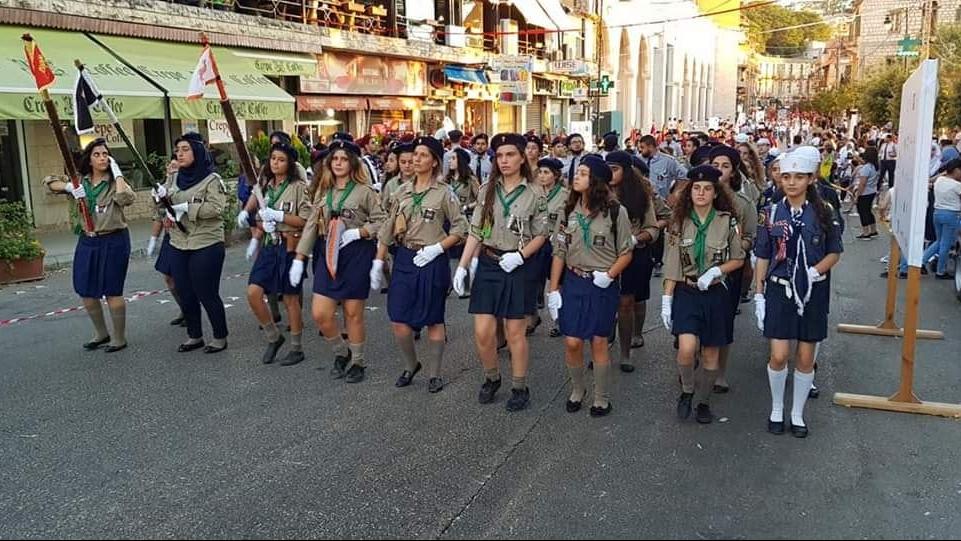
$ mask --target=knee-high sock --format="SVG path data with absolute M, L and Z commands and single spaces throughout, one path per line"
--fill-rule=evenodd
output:
M 618 316 L 617 325 L 620 350 L 620 362 L 623 364 L 631 364 L 630 353 L 631 355 L 631 344 L 633 337 L 633 311 L 628 311 L 628 317 L 622 317 Z
M 269 323 L 263 326 L 263 331 L 266 339 L 268 343 L 272 343 L 276 342 L 279 338 L 281 333 L 276 323 L 271 320 Z
M 291 350 L 294 351 L 302 351 L 302 333 L 295 333 L 291 332 L 291 337 L 292 341 Z
M 348 353 L 348 346 L 345 340 L 344 340 L 339 334 L 332 338 L 325 338 L 325 340 L 332 350 L 336 358 L 337 357 L 346 357 Z
M 707 369 L 702 366 L 696 377 L 695 394 L 693 402 L 695 405 L 702 404 L 709 405 L 714 383 L 716 381 L 718 370 L 711 370 Z
M 109 336 L 102 308 L 102 302 L 98 299 L 94 299 L 90 300 L 84 299 L 84 306 L 94 326 L 95 332 L 94 340 L 101 340 Z
M 788 371 L 786 367 L 779 371 L 774 370 L 768 366 L 767 369 L 771 391 L 772 405 L 771 412 L 769 420 L 773 422 L 783 422 L 784 396 Z
M 609 404 L 609 390 L 608 390 L 611 368 L 611 363 L 601 364 L 594 362 L 594 392 L 593 405 L 596 407 L 606 408 Z
M 355 365 L 362 367 L 365 367 L 364 348 L 365 342 L 361 342 L 356 344 L 351 343 L 349 347 L 351 352 L 351 360 L 350 364 Z
M 694 393 L 695 387 L 694 369 L 693 364 L 689 365 L 678 365 L 678 368 L 681 380 L 682 390 L 683 393 Z
M 567 370 L 572 382 L 572 392 L 569 400 L 575 402 L 580 402 L 584 397 L 586 393 L 585 378 L 585 368 L 583 364 L 579 364 L 576 366 L 566 366 Z
M 446 342 L 443 340 L 428 340 L 428 353 L 427 362 L 428 374 L 430 378 L 434 378 L 439 377 L 441 368 L 442 360 Z
M 416 369 L 418 362 L 413 336 L 413 334 L 407 334 L 407 335 L 396 339 L 406 366 L 407 371 L 412 372 Z
M 111 317 L 113 328 L 113 333 L 111 343 L 111 345 L 120 346 L 126 344 L 125 330 L 126 316 L 126 305 L 125 303 L 116 308 L 110 306 Z
M 814 379 L 814 372 L 805 374 L 795 369 L 794 376 L 794 398 L 792 406 L 792 424 L 796 426 L 806 426 L 803 419 L 803 415 L 805 404 L 808 398 L 810 389 Z

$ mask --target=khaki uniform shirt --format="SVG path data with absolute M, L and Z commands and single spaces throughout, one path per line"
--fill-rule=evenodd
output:
M 451 181 L 450 188 L 457 197 L 462 211 L 466 212 L 476 206 L 480 185 L 476 177 L 471 175 L 466 182 Z
M 656 224 L 657 218 L 654 206 L 655 202 L 651 200 L 648 205 L 642 220 L 631 220 L 631 231 L 635 238 L 643 232 L 647 232 L 651 236 L 651 240 L 645 244 L 650 245 L 657 241 L 659 233 L 659 229 Z
M 340 217 L 347 229 L 359 228 L 365 231 L 369 239 L 376 239 L 380 227 L 386 216 L 377 193 L 367 184 L 355 183 L 354 187 L 340 209 Z M 307 256 L 311 255 L 315 243 L 318 237 L 326 236 L 331 211 L 328 207 L 327 200 L 328 191 L 322 192 L 318 189 L 312 203 L 313 208 L 305 226 L 301 240 L 297 247 L 297 252 L 302 255 Z M 335 186 L 332 190 L 331 205 L 336 208 L 345 189 L 337 189 Z
M 392 197 L 397 191 L 406 181 L 403 181 L 400 175 L 396 175 L 385 183 L 380 192 L 380 198 L 382 207 L 386 210 L 390 209 Z
M 169 229 L 171 246 L 181 250 L 198 250 L 225 241 L 224 227 L 222 214 L 227 204 L 227 189 L 218 173 L 211 173 L 210 175 L 186 190 L 181 190 L 177 187 L 176 174 L 169 174 L 166 187 L 172 205 L 188 202 L 188 212 L 180 219 L 187 231 L 186 235 L 176 227 Z
M 612 218 L 609 213 L 601 212 L 592 217 L 586 215 L 582 202 L 578 202 L 570 215 L 561 217 L 551 240 L 555 256 L 563 259 L 568 266 L 584 271 L 607 271 L 620 256 L 632 253 L 634 245 L 632 239 L 631 224 L 626 210 L 623 206 L 619 208 L 616 227 L 616 236 L 612 230 Z M 585 240 L 585 232 L 577 215 L 579 213 L 590 222 Z
M 305 220 L 309 218 L 312 210 L 307 189 L 307 182 L 300 180 L 296 180 L 290 182 L 278 199 L 271 204 L 267 199 L 267 195 L 262 193 L 260 185 L 254 187 L 254 197 L 259 201 L 261 197 L 266 204 L 272 209 L 282 211 L 286 214 L 294 214 Z M 299 232 L 304 228 L 300 228 L 278 222 L 276 225 L 276 231 L 284 233 Z M 258 215 L 257 222 L 261 221 Z
M 743 259 L 745 255 L 741 242 L 737 219 L 730 213 L 718 211 L 708 228 L 704 261 L 705 267 L 702 271 L 698 269 L 694 249 L 697 228 L 690 218 L 685 218 L 682 231 L 678 232 L 673 224 L 666 231 L 664 262 L 664 279 L 683 283 L 696 281 L 704 271 L 714 266 L 719 266 L 730 260 Z
M 556 229 L 557 225 L 561 219 L 570 192 L 569 188 L 565 187 L 561 184 L 556 184 L 554 187 L 548 190 L 539 185 L 535 187 L 541 199 L 539 205 L 539 209 L 547 213 L 547 221 L 548 231 L 553 233 Z
M 127 228 L 123 207 L 129 206 L 136 201 L 136 194 L 132 189 L 127 192 L 118 192 L 116 188 L 116 182 L 105 181 L 109 183 L 99 195 L 94 208 L 89 208 L 94 225 L 94 233 L 101 233 L 109 232 Z M 63 175 L 52 175 L 44 179 L 45 186 L 58 180 L 70 186 L 70 179 Z M 80 223 L 81 229 L 86 228 L 82 217 Z M 83 177 L 85 181 L 90 182 L 89 177 Z
M 741 246 L 743 251 L 747 252 L 752 249 L 756 235 L 758 224 L 758 215 L 756 203 L 751 201 L 748 195 L 740 192 L 735 195 L 734 205 L 737 210 L 738 227 L 739 227 L 741 238 Z
M 379 231 L 378 238 L 381 243 L 388 246 L 396 244 L 417 249 L 440 242 L 450 235 L 462 238 L 466 237 L 468 225 L 457 198 L 451 191 L 448 185 L 436 180 L 426 191 L 419 208 L 414 210 L 414 183 L 405 183 L 393 197 L 393 203 L 382 226 Z M 445 220 L 450 223 L 449 233 L 444 231 Z
M 672 209 L 668 205 L 666 201 L 659 195 L 655 194 L 653 204 L 655 216 L 657 220 L 670 220 L 673 213 Z
M 470 235 L 481 241 L 482 245 L 500 251 L 519 251 L 535 237 L 540 236 L 547 237 L 550 233 L 547 222 L 547 212 L 538 210 L 540 199 L 532 185 L 524 178 L 511 194 L 501 194 L 508 200 L 517 193 L 517 197 L 506 210 L 496 193 L 493 199 L 493 224 L 489 224 L 489 235 L 485 235 L 486 231 L 483 222 L 483 209 L 487 191 L 495 186 L 503 190 L 503 179 L 498 179 L 494 182 L 489 181 L 480 187 L 478 195 L 478 205 L 472 217 Z M 522 190 L 518 195 L 518 190 Z

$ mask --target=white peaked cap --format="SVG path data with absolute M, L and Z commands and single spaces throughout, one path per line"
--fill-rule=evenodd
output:
M 748 135 L 744 133 L 740 133 L 736 135 L 734 139 L 736 143 L 740 144 L 741 143 L 747 143 L 750 139 Z
M 820 162 L 820 153 L 814 146 L 801 146 L 788 153 L 781 161 L 781 174 L 797 172 L 813 174 L 816 172 Z
M 771 142 L 766 138 L 760 138 L 757 142 L 756 144 L 759 145 L 766 145 L 771 146 Z

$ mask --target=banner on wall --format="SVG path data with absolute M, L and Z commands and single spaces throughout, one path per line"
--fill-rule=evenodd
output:
M 302 93 L 327 94 L 336 94 L 406 96 L 425 96 L 427 91 L 427 70 L 426 63 L 416 61 L 384 58 L 373 56 L 328 52 L 318 56 L 318 72 L 316 76 L 301 76 L 300 81 Z
M 498 81 L 500 92 L 500 102 L 513 105 L 522 105 L 530 102 L 532 95 L 532 59 L 528 56 L 501 56 L 491 61 L 491 67 Z

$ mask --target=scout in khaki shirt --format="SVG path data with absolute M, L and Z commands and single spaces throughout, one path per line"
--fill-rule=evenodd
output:
M 610 357 L 608 349 L 608 337 L 613 331 L 619 303 L 618 279 L 630 263 L 635 243 L 627 210 L 614 199 L 609 187 L 612 177 L 611 169 L 600 156 L 591 155 L 583 158 L 578 166 L 569 197 L 552 239 L 554 249 L 548 305 L 553 317 L 558 319 L 560 331 L 565 337 L 565 365 L 574 385 L 566 407 L 570 414 L 580 410 L 585 394 L 583 352 L 585 342 L 590 342 L 594 371 L 594 396 L 590 414 L 593 418 L 604 416 L 613 410 L 608 391 L 610 373 Z
M 413 146 L 405 143 L 396 146 L 392 149 L 391 154 L 397 156 L 398 168 L 398 173 L 387 181 L 382 188 L 380 193 L 381 205 L 386 210 L 390 208 L 391 201 L 392 197 L 404 183 L 410 181 L 413 177 Z
M 449 169 L 445 181 L 457 199 L 462 213 L 469 223 L 477 203 L 477 196 L 479 189 L 479 183 L 476 177 L 470 172 L 470 155 L 468 151 L 457 146 L 449 154 Z M 464 244 L 466 233 L 460 243 L 447 252 L 450 260 L 459 261 L 463 254 Z
M 312 252 L 314 273 L 312 315 L 335 357 L 330 374 L 335 379 L 345 379 L 348 384 L 364 381 L 364 349 L 365 339 L 364 306 L 370 290 L 370 271 L 376 251 L 376 236 L 385 216 L 377 193 L 371 188 L 360 158 L 360 149 L 343 134 L 337 134 L 328 148 L 328 154 L 311 189 L 312 210 L 297 248 L 297 256 L 289 271 L 290 285 L 299 284 L 303 276 L 304 261 Z M 343 304 L 349 344 L 344 342 L 335 314 L 339 302 Z
M 536 172 L 536 183 L 534 187 L 540 196 L 539 210 L 547 213 L 548 231 L 553 232 L 561 218 L 569 195 L 569 189 L 562 184 L 562 175 L 564 164 L 559 159 L 548 157 L 539 160 Z M 527 265 L 531 284 L 531 294 L 535 295 L 535 313 L 529 317 L 526 335 L 531 336 L 542 322 L 538 307 L 544 306 L 544 291 L 550 276 L 553 253 L 553 244 L 546 241 Z M 554 337 L 561 336 L 555 319 L 550 317 L 551 325 L 549 336 Z
M 678 418 L 685 419 L 691 415 L 692 399 L 696 406 L 696 420 L 705 425 L 713 421 L 709 400 L 717 373 L 719 347 L 729 344 L 726 318 L 729 308 L 729 295 L 723 282 L 725 275 L 735 271 L 744 264 L 744 256 L 731 194 L 720 182 L 721 172 L 711 165 L 693 167 L 688 173 L 689 180 L 678 195 L 673 219 L 666 233 L 664 280 L 661 314 L 663 323 L 679 339 L 677 361 L 682 383 L 682 392 L 677 405 Z M 699 344 L 701 348 L 701 370 L 695 379 L 693 363 Z
M 290 268 L 296 256 L 296 247 L 300 239 L 302 230 L 311 212 L 311 208 L 307 193 L 307 184 L 297 176 L 294 166 L 298 158 L 298 151 L 287 143 L 276 143 L 271 149 L 266 166 L 250 200 L 257 204 L 265 205 L 257 212 L 257 222 L 264 232 L 262 245 L 250 272 L 247 291 L 248 302 L 254 315 L 264 332 L 268 346 L 261 360 L 265 364 L 272 363 L 285 340 L 264 300 L 265 295 L 281 294 L 288 313 L 292 344 L 291 350 L 280 364 L 287 366 L 303 362 L 302 337 L 303 324 L 301 298 L 302 284 L 291 285 L 288 278 Z
M 444 383 L 440 375 L 441 366 L 446 339 L 445 322 L 446 297 L 450 286 L 449 260 L 446 253 L 467 236 L 467 224 L 458 201 L 448 185 L 439 180 L 442 171 L 444 151 L 441 142 L 431 137 L 419 137 L 413 141 L 415 180 L 403 185 L 395 194 L 386 220 L 380 229 L 378 253 L 370 271 L 371 289 L 379 290 L 384 284 L 383 267 L 389 247 L 396 247 L 393 270 L 387 300 L 387 308 L 394 335 L 405 362 L 405 369 L 394 385 L 398 387 L 408 387 L 421 367 L 414 348 L 414 333 L 424 327 L 428 329 L 428 353 L 427 358 L 428 392 L 435 393 L 443 389 Z M 444 228 L 445 222 L 450 224 L 448 233 Z
M 227 202 L 227 190 L 221 178 L 214 170 L 213 161 L 202 138 L 197 133 L 188 133 L 177 140 L 175 149 L 178 168 L 176 172 L 169 175 L 166 186 L 157 189 L 155 199 L 169 196 L 175 215 L 171 218 L 185 225 L 186 234 L 177 228 L 170 228 L 171 265 L 174 281 L 179 292 L 187 325 L 188 341 L 180 345 L 177 351 L 188 352 L 203 348 L 205 353 L 216 353 L 226 349 L 228 332 L 224 307 L 219 292 L 225 252 L 222 214 Z M 204 307 L 213 330 L 213 339 L 208 346 L 203 341 L 200 305 Z
M 528 356 L 526 335 L 526 316 L 534 311 L 533 298 L 525 292 L 529 286 L 526 273 L 521 267 L 540 249 L 549 233 L 547 229 L 547 212 L 539 207 L 540 199 L 530 183 L 532 173 L 527 166 L 524 155 L 525 139 L 518 133 L 497 134 L 490 142 L 496 156 L 490 180 L 481 187 L 478 196 L 479 205 L 473 216 L 468 240 L 453 280 L 453 288 L 460 296 L 465 293 L 469 265 L 476 251 L 480 249 L 478 265 L 472 283 L 469 312 L 475 315 L 475 339 L 478 345 L 478 353 L 485 370 L 485 380 L 478 399 L 483 404 L 492 403 L 501 383 L 495 339 L 498 318 L 506 319 L 506 333 L 511 352 L 512 370 L 512 396 L 506 403 L 507 411 L 517 411 L 527 407 L 531 395 L 527 386 Z
M 94 223 L 94 230 L 81 232 L 76 246 L 72 269 L 74 290 L 82 299 L 84 307 L 94 326 L 95 334 L 93 339 L 83 344 L 85 350 L 94 350 L 107 343 L 105 351 L 111 353 L 126 349 L 125 324 L 126 303 L 123 294 L 131 247 L 123 209 L 136 201 L 135 193 L 125 180 L 119 166 L 111 156 L 105 140 L 97 138 L 86 146 L 77 166 L 83 182 L 76 188 L 62 176 L 47 177 L 44 181 L 50 191 L 57 193 L 67 193 L 77 200 L 84 199 Z M 101 303 L 101 297 L 106 297 L 113 326 L 113 336 L 108 334 Z

